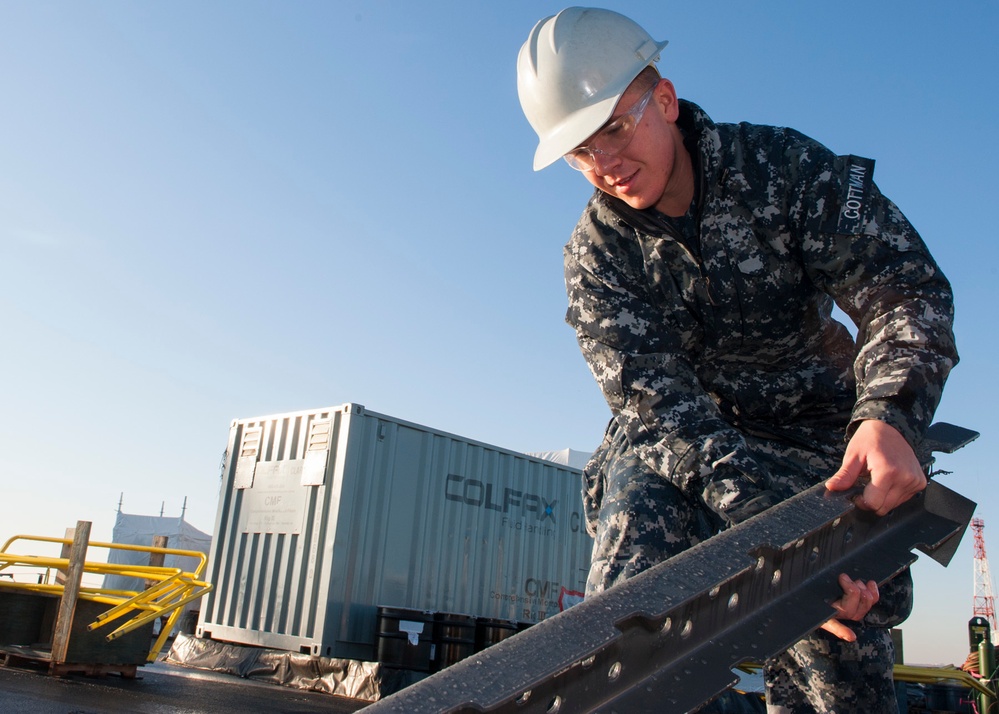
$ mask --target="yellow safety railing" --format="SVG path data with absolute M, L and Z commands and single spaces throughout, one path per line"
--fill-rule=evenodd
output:
M 170 548 L 90 541 L 87 548 L 102 548 L 195 558 L 199 563 L 192 573 L 172 567 L 85 561 L 82 572 L 99 575 L 116 575 L 141 579 L 150 585 L 143 591 L 112 590 L 101 587 L 81 587 L 78 597 L 112 606 L 87 627 L 92 631 L 125 617 L 129 618 L 105 637 L 111 641 L 156 619 L 165 617 L 159 636 L 152 646 L 147 659 L 152 662 L 161 650 L 184 606 L 211 591 L 214 586 L 200 578 L 206 566 L 206 556 L 202 552 Z M 47 571 L 66 571 L 70 563 L 68 558 L 20 554 L 10 552 L 11 545 L 20 541 L 55 544 L 72 545 L 73 539 L 26 535 L 15 535 L 8 539 L 0 549 L 0 572 L 17 566 L 41 568 Z M 60 583 L 26 583 L 0 578 L 0 588 L 62 596 L 64 588 Z
M 895 680 L 927 684 L 948 684 L 967 688 L 992 697 L 996 696 L 994 692 L 969 673 L 955 667 L 932 667 L 895 664 L 894 674 Z
M 948 684 L 954 686 L 963 687 L 990 696 L 996 696 L 994 692 L 967 672 L 952 666 L 942 666 L 938 667 L 895 664 L 893 670 L 894 680 L 899 681 L 926 684 Z M 762 665 L 756 662 L 746 662 L 737 667 L 748 673 L 754 673 L 762 669 Z

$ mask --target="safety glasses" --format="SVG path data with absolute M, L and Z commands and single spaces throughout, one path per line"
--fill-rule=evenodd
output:
M 596 133 L 588 145 L 578 147 L 564 156 L 565 161 L 573 168 L 580 171 L 588 171 L 595 167 L 597 153 L 608 157 L 613 156 L 624 150 L 632 140 L 646 108 L 658 84 L 652 87 L 624 114 L 612 120 Z

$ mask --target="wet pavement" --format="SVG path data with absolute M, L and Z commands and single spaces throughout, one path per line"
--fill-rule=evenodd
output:
M 26 714 L 238 714 L 245 712 L 265 712 L 279 714 L 337 714 L 355 712 L 366 706 L 366 702 L 320 693 L 156 662 L 139 668 L 136 679 L 128 679 L 115 675 L 92 677 L 77 675 L 53 677 L 42 671 L 0 666 L 0 712 Z

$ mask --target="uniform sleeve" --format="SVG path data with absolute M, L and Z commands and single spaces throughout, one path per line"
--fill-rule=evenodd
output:
M 686 310 L 678 298 L 651 294 L 637 245 L 626 226 L 609 226 L 584 215 L 565 251 L 565 275 L 569 306 L 565 320 L 575 329 L 581 350 L 615 417 L 638 455 L 651 468 L 689 494 L 699 494 L 705 477 L 725 472 L 736 478 L 746 474 L 751 482 L 764 477 L 748 452 L 743 437 L 722 418 L 715 402 L 700 385 L 683 346 L 686 335 L 676 325 L 676 312 Z
M 857 384 L 857 400 L 848 434 L 864 419 L 879 419 L 897 428 L 916 449 L 938 406 L 947 376 L 958 359 L 953 333 L 953 298 L 950 284 L 928 251 L 921 238 L 899 209 L 880 192 L 873 180 L 874 161 L 853 156 L 837 157 L 818 145 L 805 141 L 791 151 L 793 208 L 800 227 L 803 260 L 811 280 L 831 296 L 856 324 L 859 351 L 854 367 Z

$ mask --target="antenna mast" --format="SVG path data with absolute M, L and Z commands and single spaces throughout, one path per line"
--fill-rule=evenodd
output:
M 974 537 L 974 561 L 975 581 L 973 605 L 973 615 L 985 618 L 988 622 L 993 633 L 998 630 L 995 610 L 992 580 L 989 571 L 983 535 L 984 521 L 980 518 L 973 518 L 971 523 Z

